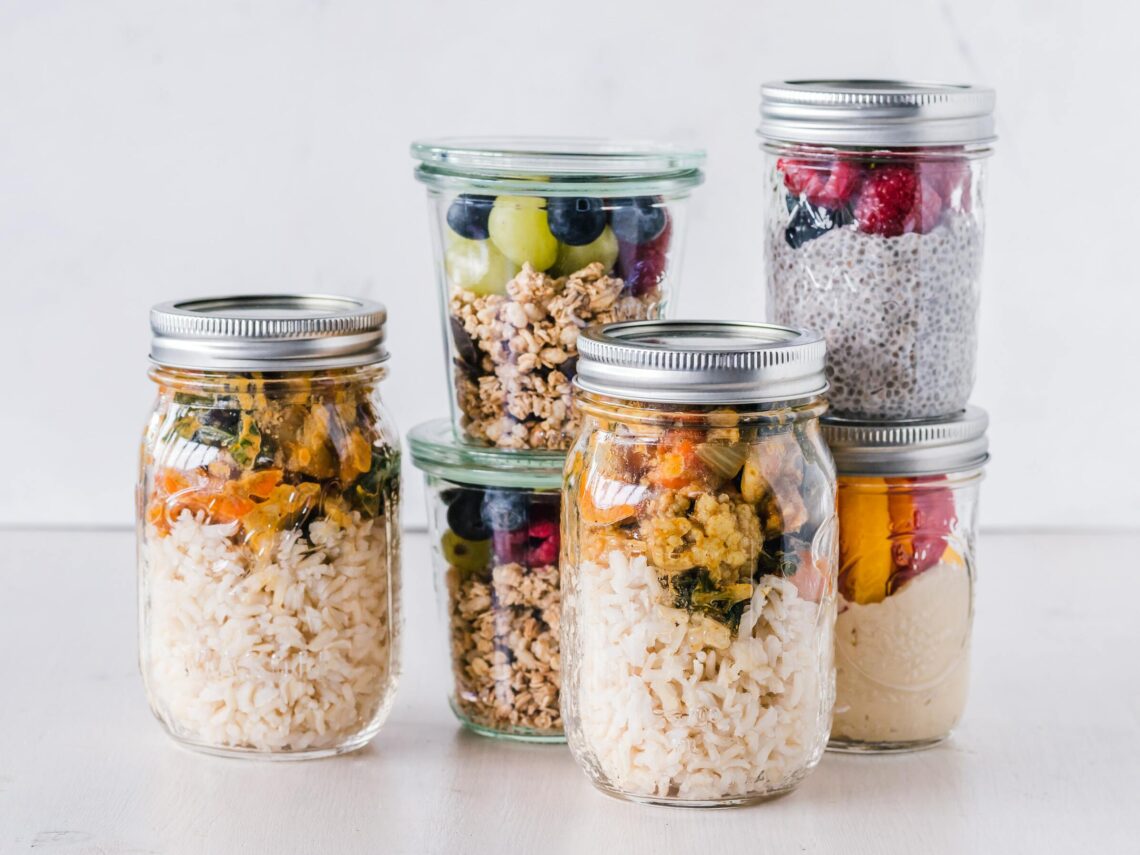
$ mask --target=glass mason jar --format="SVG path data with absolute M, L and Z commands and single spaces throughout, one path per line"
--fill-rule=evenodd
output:
M 819 762 L 827 740 L 834 689 L 833 654 L 836 578 L 835 473 L 818 421 L 825 408 L 824 344 L 817 335 L 764 324 L 665 321 L 618 324 L 583 332 L 575 399 L 584 421 L 567 461 L 563 514 L 563 709 L 569 747 L 595 785 L 611 795 L 651 803 L 698 806 L 741 805 L 789 791 Z
M 702 181 L 703 153 L 661 145 L 625 144 L 609 141 L 541 138 L 481 139 L 426 140 L 412 145 L 417 178 L 426 184 L 449 370 L 452 415 L 458 432 L 471 442 L 513 449 L 567 449 L 578 426 L 571 405 L 579 329 L 616 321 L 664 317 L 676 292 L 685 224 L 685 203 L 690 190 Z
M 376 303 L 339 297 L 257 296 L 171 302 L 152 309 L 151 376 L 159 390 L 144 436 L 137 500 L 141 670 L 151 708 L 177 742 L 209 753 L 295 759 L 340 753 L 364 746 L 377 732 L 393 701 L 399 662 L 399 438 L 381 403 L 377 386 L 383 377 L 385 309 Z
M 564 742 L 559 692 L 561 683 L 560 628 L 559 520 L 564 452 L 538 451 L 524 455 L 493 448 L 470 447 L 456 440 L 450 420 L 442 419 L 419 425 L 408 434 L 414 463 L 425 473 L 429 524 L 437 592 L 448 633 L 452 676 L 449 702 L 460 722 L 481 735 L 537 742 Z
M 902 424 L 827 421 L 823 427 L 839 472 L 839 611 L 836 629 L 837 690 L 830 748 L 852 751 L 907 751 L 931 746 L 945 739 L 960 719 L 966 704 L 976 562 L 975 554 L 978 492 L 987 455 L 985 433 L 988 420 L 983 410 L 972 406 L 954 418 L 933 422 Z
M 830 412 L 845 417 L 871 419 L 917 419 L 949 416 L 965 407 L 974 386 L 983 241 L 984 166 L 993 142 L 993 91 L 987 88 L 878 81 L 804 81 L 765 85 L 760 132 L 765 144 L 767 188 L 765 246 L 768 317 L 775 322 L 817 330 L 827 338 Z

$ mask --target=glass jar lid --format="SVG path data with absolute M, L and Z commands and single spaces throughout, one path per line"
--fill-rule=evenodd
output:
M 663 143 L 582 138 L 511 137 L 456 137 L 415 141 L 410 154 L 419 161 L 415 176 L 428 185 L 444 188 L 465 188 L 476 187 L 527 194 L 562 195 L 606 195 L 668 193 L 686 190 L 701 183 L 705 152 Z
M 949 418 L 908 422 L 868 422 L 844 420 L 827 417 L 823 419 L 823 434 L 831 449 L 839 474 L 858 476 L 913 476 L 943 474 L 977 468 L 985 464 L 989 457 L 987 437 L 988 415 L 981 407 L 971 406 Z
M 584 390 L 613 397 L 659 403 L 696 404 L 768 403 L 803 399 L 822 394 L 828 388 L 824 372 L 825 343 L 817 333 L 771 324 L 721 321 L 633 321 L 586 329 L 579 335 L 576 385 Z
M 768 142 L 813 144 L 843 147 L 903 147 L 989 144 L 995 140 L 993 111 L 996 97 L 994 90 L 983 86 L 888 80 L 794 80 L 768 83 L 762 87 L 759 135 Z
M 409 432 L 408 437 L 413 463 L 424 472 L 456 483 L 495 487 L 508 487 L 538 489 L 560 489 L 563 482 L 563 468 L 566 455 L 565 451 L 529 450 L 523 452 L 498 448 L 469 445 L 456 438 L 450 419 L 436 419 L 416 426 Z
M 246 295 L 172 301 L 153 306 L 150 315 L 152 334 L 150 361 L 168 367 L 228 371 L 294 371 L 361 366 L 385 361 L 389 356 L 384 346 L 386 310 L 380 303 L 356 298 L 321 295 Z

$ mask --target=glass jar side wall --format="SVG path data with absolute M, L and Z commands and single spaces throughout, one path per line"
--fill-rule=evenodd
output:
M 563 602 L 564 708 L 568 740 L 576 759 L 599 788 L 618 797 L 664 804 L 721 805 L 761 800 L 794 788 L 818 762 L 826 742 L 834 687 L 832 666 L 836 560 L 834 470 L 817 422 L 822 405 L 736 409 L 654 407 L 582 395 L 583 428 L 568 458 L 563 519 Z
M 427 476 L 428 516 L 437 594 L 447 632 L 452 678 L 449 702 L 462 724 L 483 735 L 542 742 L 564 742 L 559 694 L 561 682 L 560 631 L 559 517 L 560 493 L 557 489 L 478 486 Z
M 230 374 L 157 368 L 151 372 L 159 391 L 142 447 L 138 495 L 140 622 L 140 665 L 152 710 L 177 740 L 212 753 L 294 758 L 338 753 L 364 745 L 378 730 L 392 703 L 399 669 L 399 439 L 381 404 L 377 385 L 384 372 L 374 367 L 284 374 Z
M 975 574 L 977 500 L 981 470 L 916 478 L 876 478 L 839 476 L 840 561 L 839 610 L 836 633 L 837 696 L 830 748 L 851 751 L 902 751 L 932 746 L 946 738 L 962 716 L 967 699 Z

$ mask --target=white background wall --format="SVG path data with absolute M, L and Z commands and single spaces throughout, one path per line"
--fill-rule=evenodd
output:
M 1137 111 L 1127 86 L 1137 83 L 1135 6 L 1104 2 L 755 2 L 694 3 L 689 0 L 430 2 L 258 0 L 204 2 L 9 0 L 0 3 L 0 361 L 0 524 L 129 524 L 138 435 L 149 405 L 147 307 L 162 298 L 254 290 L 336 291 L 379 298 L 390 307 L 392 375 L 386 386 L 388 404 L 403 428 L 445 412 L 447 403 L 422 189 L 412 180 L 407 145 L 416 136 L 461 133 L 531 133 L 680 138 L 708 147 L 708 181 L 694 196 L 680 315 L 762 319 L 760 159 L 755 138 L 759 83 L 773 77 L 851 75 L 982 81 L 998 88 L 1000 140 L 991 174 L 980 377 L 974 400 L 991 409 L 993 461 L 983 497 L 983 519 L 989 527 L 1133 527 L 1140 521 L 1140 471 L 1130 437 L 1140 416 L 1135 360 L 1140 288 L 1133 266 L 1140 206 Z M 418 474 L 409 469 L 408 523 L 423 521 Z

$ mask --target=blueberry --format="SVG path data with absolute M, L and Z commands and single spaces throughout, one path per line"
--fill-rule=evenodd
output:
M 660 235 L 666 226 L 667 218 L 665 209 L 659 206 L 656 199 L 649 197 L 612 199 L 611 228 L 621 242 L 636 244 L 648 243 Z
M 483 490 L 471 488 L 462 488 L 447 509 L 447 525 L 457 536 L 470 541 L 479 541 L 488 539 L 491 534 L 482 517 Z
M 588 197 L 555 197 L 547 199 L 548 222 L 551 233 L 561 242 L 574 246 L 581 246 L 591 243 L 601 235 L 606 226 L 606 214 L 600 199 Z
M 835 228 L 850 224 L 853 220 L 849 211 L 845 208 L 834 211 L 822 206 L 816 206 L 801 198 L 794 204 L 788 224 L 785 229 L 785 239 L 792 248 L 797 248 Z
M 456 233 L 465 238 L 476 240 L 483 240 L 489 237 L 488 222 L 494 200 L 493 196 L 473 194 L 460 194 L 449 206 L 446 218 L 448 226 Z
M 528 508 L 527 494 L 523 491 L 499 489 L 486 491 L 482 506 L 482 515 L 484 523 L 494 532 L 508 532 L 524 528 L 527 524 Z

